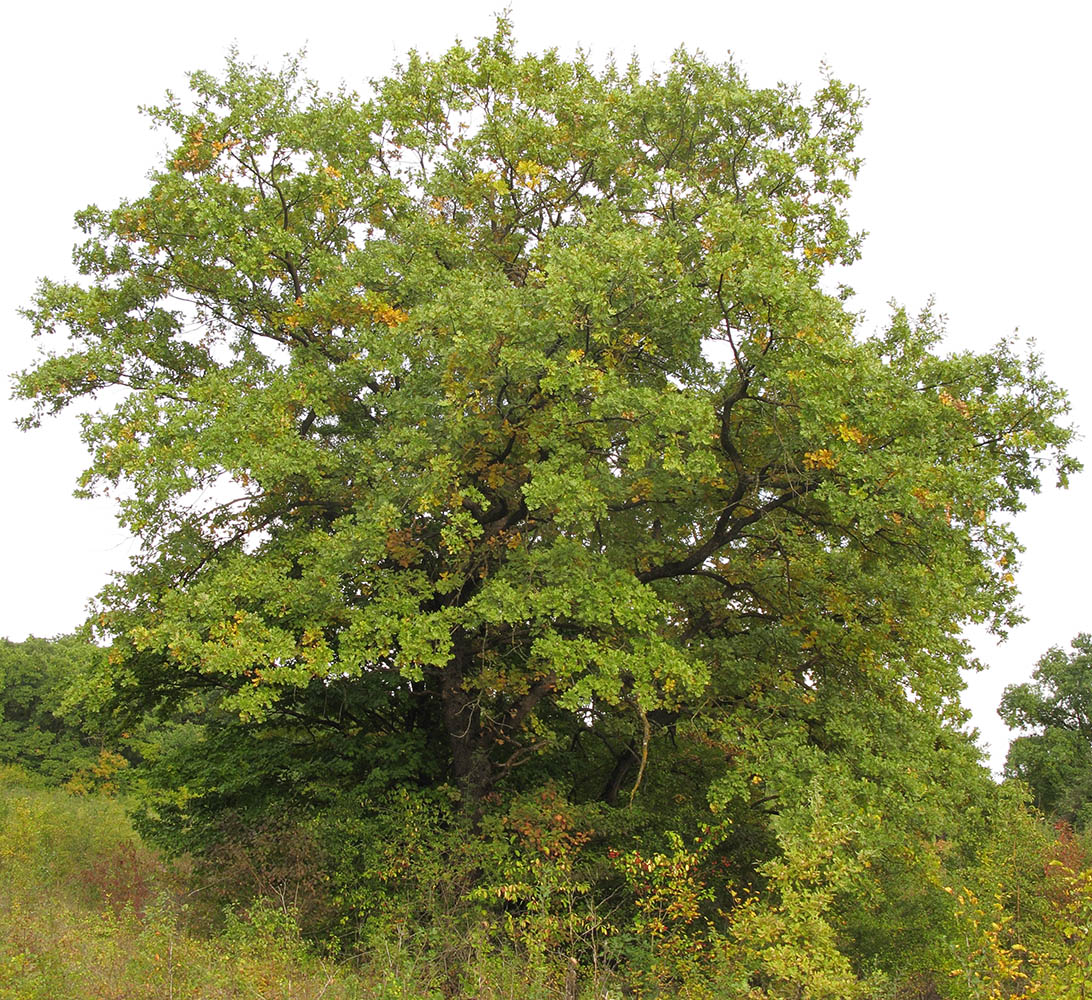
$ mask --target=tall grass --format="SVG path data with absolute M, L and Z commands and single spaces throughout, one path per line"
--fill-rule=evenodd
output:
M 376 996 L 375 991 L 347 969 L 312 952 L 301 939 L 290 914 L 259 906 L 229 919 L 226 929 L 211 937 L 187 920 L 189 885 L 136 838 L 121 802 L 112 799 L 74 796 L 62 790 L 38 787 L 12 768 L 0 775 L 0 1000 L 227 1000 L 233 998 L 276 1000 L 344 1000 Z

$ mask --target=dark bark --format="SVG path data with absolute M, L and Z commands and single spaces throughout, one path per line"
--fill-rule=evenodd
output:
M 615 765 L 605 784 L 600 796 L 603 802 L 611 806 L 616 805 L 622 784 L 633 767 L 640 760 L 635 741 L 631 739 L 620 754 L 616 757 Z
M 483 746 L 480 705 L 463 687 L 471 654 L 464 637 L 456 636 L 452 659 L 442 673 L 441 694 L 444 722 L 451 758 L 451 775 L 463 796 L 464 804 L 472 809 L 492 790 L 493 770 L 487 747 Z

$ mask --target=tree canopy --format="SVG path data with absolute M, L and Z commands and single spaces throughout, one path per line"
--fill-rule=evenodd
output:
M 193 73 L 190 95 L 146 110 L 173 145 L 140 198 L 81 212 L 80 282 L 43 281 L 27 314 L 46 351 L 16 389 L 32 406 L 26 425 L 89 398 L 82 431 L 92 457 L 80 489 L 116 495 L 121 519 L 144 543 L 131 568 L 101 593 L 92 628 L 110 646 L 108 671 L 115 710 L 187 713 L 203 725 L 163 757 L 185 797 L 165 793 L 149 817 L 177 831 L 204 806 L 219 811 L 252 795 L 318 800 L 338 789 L 446 789 L 478 821 L 496 800 L 548 788 L 576 803 L 649 808 L 662 828 L 694 830 L 713 813 L 736 821 L 735 852 L 754 867 L 855 810 L 890 818 L 889 838 L 941 837 L 974 820 L 975 750 L 958 734 L 965 623 L 1011 624 L 1017 544 L 1007 519 L 1048 468 L 1070 473 L 1064 394 L 1010 341 L 985 354 L 942 354 L 939 320 L 896 310 L 883 330 L 866 336 L 839 279 L 861 248 L 845 217 L 863 101 L 856 90 L 830 77 L 811 99 L 790 86 L 752 88 L 738 68 L 680 50 L 662 73 L 519 52 L 503 19 L 494 35 L 434 59 L 414 54 L 363 96 L 310 83 L 295 63 L 275 72 L 231 58 L 223 74 Z M 852 878 L 862 877 L 867 851 L 854 847 Z
M 102 652 L 74 637 L 63 637 L 51 641 L 32 637 L 21 643 L 0 639 L 0 764 L 17 765 L 58 784 L 93 766 L 101 743 L 89 728 L 78 703 L 69 702 L 69 694 L 76 682 L 94 670 L 94 661 Z
M 1006 763 L 1006 774 L 1024 780 L 1032 789 L 1038 806 L 1048 813 L 1083 826 L 1092 818 L 1089 808 L 1092 803 L 1092 635 L 1080 634 L 1073 641 L 1071 654 L 1056 646 L 1041 657 L 1029 682 L 1008 686 L 998 712 L 1010 727 L 1025 732 L 1011 743 Z

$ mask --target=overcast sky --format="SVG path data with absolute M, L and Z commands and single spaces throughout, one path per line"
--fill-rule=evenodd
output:
M 1049 374 L 1071 393 L 1073 422 L 1092 434 L 1090 319 L 1088 309 L 1092 199 L 1088 186 L 1090 87 L 1086 70 L 1092 7 L 1049 0 L 1035 4 L 977 3 L 723 2 L 631 3 L 515 0 L 510 6 L 520 47 L 583 48 L 599 61 L 612 51 L 625 60 L 635 51 L 647 67 L 661 66 L 680 43 L 718 60 L 731 54 L 755 85 L 791 80 L 813 89 L 823 61 L 841 78 L 863 86 L 870 100 L 859 150 L 866 160 L 850 206 L 854 226 L 869 231 L 862 260 L 847 275 L 868 330 L 882 323 L 892 298 L 916 311 L 932 296 L 948 320 L 949 346 L 984 350 L 1012 331 L 1036 340 Z M 5 98 L 1 185 L 5 236 L 0 247 L 0 370 L 11 373 L 34 358 L 26 324 L 15 312 L 29 300 L 38 276 L 71 276 L 72 213 L 92 201 L 105 207 L 144 190 L 144 178 L 164 146 L 136 110 L 171 89 L 183 93 L 187 69 L 218 69 L 233 42 L 244 56 L 273 64 L 306 45 L 308 72 L 324 83 L 363 86 L 412 47 L 431 53 L 491 31 L 498 3 L 241 2 L 61 4 L 44 1 L 7 14 L 0 78 Z M 26 435 L 12 428 L 19 408 L 1 394 L 0 440 L 6 473 L 0 500 L 5 562 L 0 599 L 0 637 L 52 636 L 77 626 L 88 600 L 131 551 L 107 501 L 75 501 L 70 495 L 85 458 L 74 419 L 64 418 Z M 1018 578 L 1027 622 L 1000 647 L 987 635 L 973 637 L 988 671 L 970 678 L 966 699 L 998 768 L 1010 738 L 994 712 L 1004 685 L 1027 678 L 1041 653 L 1092 627 L 1086 574 L 1092 562 L 1092 474 L 1084 474 L 1067 490 L 1031 498 L 1017 525 L 1027 550 Z M 1076 452 L 1092 468 L 1092 448 L 1082 439 Z

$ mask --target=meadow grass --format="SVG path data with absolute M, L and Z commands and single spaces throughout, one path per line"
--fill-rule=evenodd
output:
M 121 800 L 70 794 L 61 789 L 37 787 L 10 769 L 0 776 L 0 1000 L 227 1000 L 231 998 L 274 1000 L 343 1000 L 377 996 L 377 990 L 346 967 L 313 952 L 301 939 L 290 915 L 259 907 L 247 916 L 230 918 L 226 927 L 211 935 L 187 924 L 188 896 L 192 889 L 134 834 Z

